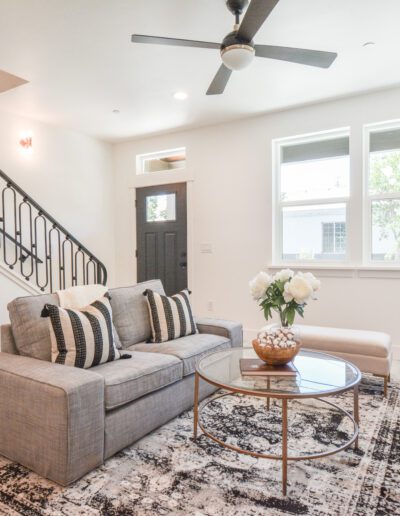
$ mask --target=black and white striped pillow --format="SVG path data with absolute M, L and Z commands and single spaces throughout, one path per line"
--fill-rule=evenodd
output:
M 184 290 L 170 297 L 158 293 L 149 289 L 143 293 L 146 295 L 149 311 L 153 337 L 151 342 L 160 343 L 197 333 L 197 328 L 192 313 L 189 297 L 189 290 Z
M 78 309 L 67 309 L 52 305 L 45 305 L 42 315 L 48 318 L 52 348 L 51 355 L 52 362 L 82 368 L 88 368 L 121 358 L 120 354 L 115 344 L 112 323 L 112 311 L 109 299 L 105 297 L 88 306 Z

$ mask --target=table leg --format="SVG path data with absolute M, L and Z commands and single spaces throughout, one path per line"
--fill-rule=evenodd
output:
M 268 412 L 270 409 L 270 399 L 268 396 L 266 399 L 266 408 Z M 269 391 L 270 387 L 270 379 L 268 376 L 267 381 L 267 388 Z
M 198 408 L 199 388 L 199 376 L 197 372 L 195 374 L 194 399 L 194 439 L 195 441 L 197 437 L 198 423 Z
M 356 385 L 353 392 L 354 394 L 354 418 L 358 426 L 359 426 L 359 402 L 358 389 L 358 385 Z M 355 445 L 355 449 L 358 449 L 358 435 L 357 437 L 354 444 Z
M 288 454 L 287 449 L 287 433 L 288 429 L 287 410 L 287 399 L 283 398 L 282 401 L 282 492 L 285 497 L 287 493 L 287 466 L 288 462 L 287 458 Z

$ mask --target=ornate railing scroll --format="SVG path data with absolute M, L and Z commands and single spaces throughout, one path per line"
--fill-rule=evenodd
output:
M 72 286 L 96 283 L 105 285 L 107 281 L 107 272 L 103 263 L 99 260 L 4 173 L 0 169 L 0 248 L 0 261 L 10 269 L 22 275 L 25 279 L 39 288 L 42 292 L 51 292 Z

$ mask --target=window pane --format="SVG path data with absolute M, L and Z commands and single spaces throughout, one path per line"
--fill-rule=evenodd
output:
M 400 150 L 386 150 L 370 153 L 369 174 L 369 194 L 392 193 L 400 192 Z
M 343 222 L 337 222 L 334 224 L 335 230 L 334 247 L 334 251 L 338 253 L 343 252 L 345 252 L 346 238 L 346 224 Z
M 349 193 L 350 161 L 348 156 L 336 157 L 316 160 L 284 163 L 281 166 L 281 201 L 288 201 L 320 199 L 339 197 L 347 197 Z
M 323 235 L 322 248 L 322 252 L 325 253 L 329 253 L 334 251 L 334 223 L 322 223 Z
M 172 221 L 176 220 L 176 193 L 170 194 L 165 194 L 150 196 L 146 196 L 146 222 L 157 222 Z
M 400 200 L 381 200 L 372 202 L 372 259 L 382 261 L 400 261 Z
M 139 155 L 136 156 L 136 170 L 138 174 L 168 171 L 182 169 L 186 166 L 186 148 L 179 148 L 171 150 Z
M 323 205 L 292 207 L 283 208 L 283 233 L 282 237 L 283 259 L 288 261 L 305 260 L 337 261 L 345 259 L 346 249 L 346 204 Z

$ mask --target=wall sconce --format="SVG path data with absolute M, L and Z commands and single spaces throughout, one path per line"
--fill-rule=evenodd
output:
M 22 149 L 26 151 L 28 151 L 32 150 L 32 133 L 30 132 L 23 132 L 25 133 L 21 133 L 21 138 L 20 136 L 19 144 Z

